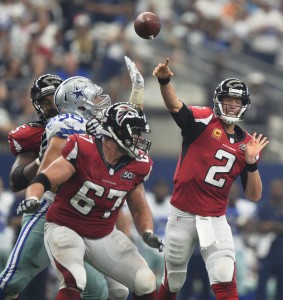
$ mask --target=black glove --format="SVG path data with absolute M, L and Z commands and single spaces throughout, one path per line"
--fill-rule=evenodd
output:
M 163 242 L 162 241 L 158 236 L 153 233 L 149 231 L 145 231 L 142 236 L 144 242 L 149 246 L 153 248 L 156 248 L 160 251 L 158 252 L 163 252 L 164 246 Z
M 32 213 L 36 212 L 39 208 L 41 204 L 41 203 L 38 199 L 34 198 L 29 198 L 31 199 L 24 199 L 18 206 L 17 210 L 17 214 L 20 215 L 24 213 Z

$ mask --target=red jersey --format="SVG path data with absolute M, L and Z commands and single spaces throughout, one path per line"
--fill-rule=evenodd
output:
M 149 155 L 140 160 L 128 157 L 124 157 L 115 165 L 109 165 L 104 159 L 102 148 L 101 141 L 92 136 L 75 134 L 68 137 L 62 151 L 63 157 L 72 163 L 76 170 L 75 175 L 62 185 L 47 213 L 47 221 L 54 222 L 59 225 L 66 226 L 72 229 L 82 236 L 92 238 L 100 238 L 109 234 L 113 229 L 116 222 L 119 210 L 124 202 L 128 192 L 132 190 L 137 185 L 147 180 L 151 171 L 153 163 Z
M 8 133 L 8 141 L 10 150 L 14 156 L 24 152 L 33 152 L 37 154 L 39 153 L 41 142 L 41 137 L 45 130 L 45 127 L 42 122 L 38 121 L 39 122 L 31 122 L 20 126 Z
M 212 109 L 208 107 L 188 107 L 184 106 L 178 113 L 171 113 L 177 124 L 182 130 L 183 141 L 182 144 L 182 151 L 175 171 L 174 180 L 174 189 L 171 201 L 172 205 L 184 211 L 203 216 L 219 216 L 225 214 L 228 202 L 227 199 L 232 184 L 239 174 L 246 180 L 245 159 L 245 145 L 252 137 L 238 126 L 235 126 L 235 134 L 229 136 L 225 131 L 219 118 L 215 116 Z

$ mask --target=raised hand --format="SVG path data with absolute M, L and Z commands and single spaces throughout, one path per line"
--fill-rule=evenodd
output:
M 175 75 L 173 73 L 170 69 L 169 66 L 169 58 L 167 58 L 165 62 L 166 63 L 159 63 L 157 67 L 155 68 L 153 72 L 153 76 L 155 76 L 161 79 L 169 78 Z
M 136 65 L 129 57 L 125 56 L 124 57 L 129 74 L 131 79 L 132 85 L 134 88 L 139 89 L 144 88 L 144 79 L 143 77 L 137 68 Z
M 245 157 L 246 163 L 251 164 L 255 163 L 257 161 L 259 154 L 266 146 L 269 142 L 267 139 L 267 137 L 263 137 L 262 133 L 257 136 L 257 133 L 254 133 L 251 140 L 246 144 L 245 151 Z

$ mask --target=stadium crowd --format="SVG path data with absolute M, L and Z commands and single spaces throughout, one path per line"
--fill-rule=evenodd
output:
M 129 83 L 127 70 L 124 65 L 124 55 L 134 58 L 146 79 L 152 73 L 152 65 L 148 66 L 152 45 L 137 38 L 133 30 L 133 20 L 141 11 L 152 11 L 157 13 L 162 21 L 162 30 L 155 42 L 168 50 L 172 59 L 179 60 L 186 59 L 186 54 L 190 52 L 191 43 L 200 44 L 207 48 L 211 47 L 236 51 L 258 58 L 271 66 L 283 70 L 283 1 L 277 0 L 172 0 L 168 1 L 152 0 L 143 1 L 127 0 L 80 0 L 76 1 L 58 0 L 42 1 L 34 0 L 1 0 L 0 5 L 0 151 L 8 151 L 7 142 L 7 133 L 22 123 L 35 119 L 35 115 L 32 105 L 28 100 L 31 82 L 41 74 L 49 73 L 56 74 L 63 79 L 76 75 L 85 76 L 102 84 L 113 99 L 119 99 L 126 95 Z M 282 287 L 283 273 L 278 256 L 282 255 L 282 228 L 283 220 L 282 213 L 283 199 L 282 182 L 277 180 L 270 185 L 270 200 L 268 209 L 260 211 L 254 206 L 247 204 L 239 195 L 237 191 L 231 197 L 231 202 L 227 214 L 234 236 L 236 236 L 239 292 L 239 296 L 249 300 L 262 299 L 269 300 L 278 299 L 276 288 Z M 201 282 L 203 274 L 196 273 L 196 277 L 188 286 L 194 291 L 191 296 L 183 290 L 187 298 L 179 296 L 178 300 L 198 299 L 208 283 L 206 278 Z M 52 300 L 59 284 L 50 269 L 47 273 L 46 300 Z M 262 105 L 258 112 L 263 115 L 259 120 L 266 120 L 270 111 L 264 105 L 264 100 L 259 100 Z M 149 264 L 159 258 L 152 257 L 146 249 L 140 249 L 147 255 Z M 154 267 L 159 280 L 161 272 L 159 263 L 155 262 Z M 250 77 L 251 82 L 262 82 L 264 76 Z M 5 217 L 0 228 L 12 224 Z M 268 296 L 258 289 L 267 286 Z M 255 88 L 261 98 L 263 93 Z M 15 217 L 15 212 L 10 211 L 10 216 Z M 6 195 L 1 192 L 0 199 Z M 135 241 L 135 236 L 129 236 Z M 208 292 L 212 300 L 212 294 Z
M 28 94 L 31 81 L 41 74 L 48 73 L 56 74 L 64 79 L 75 74 L 88 77 L 103 84 L 113 99 L 121 98 L 128 83 L 124 62 L 124 55 L 135 58 L 145 77 L 151 76 L 151 67 L 146 66 L 152 54 L 150 48 L 159 45 L 166 48 L 172 60 L 186 60 L 191 43 L 222 49 L 230 49 L 250 55 L 277 67 L 283 69 L 282 39 L 283 35 L 283 2 L 278 0 L 250 0 L 246 1 L 218 0 L 197 0 L 185 1 L 181 0 L 161 1 L 154 0 L 142 1 L 125 0 L 99 1 L 84 0 L 78 1 L 54 0 L 48 1 L 20 0 L 3 0 L 0 4 L 0 109 L 1 149 L 7 149 L 5 141 L 6 133 L 17 125 L 29 120 L 33 113 L 31 104 L 27 105 Z M 133 20 L 141 11 L 152 11 L 158 14 L 162 22 L 162 30 L 154 44 L 146 43 L 135 35 L 133 28 Z

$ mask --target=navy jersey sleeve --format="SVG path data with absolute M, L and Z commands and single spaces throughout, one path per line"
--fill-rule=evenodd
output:
M 183 102 L 183 105 L 181 109 L 176 113 L 170 112 L 171 115 L 174 120 L 178 126 L 182 131 L 182 135 L 185 136 L 187 132 L 190 132 L 193 127 L 194 119 L 192 112 Z

